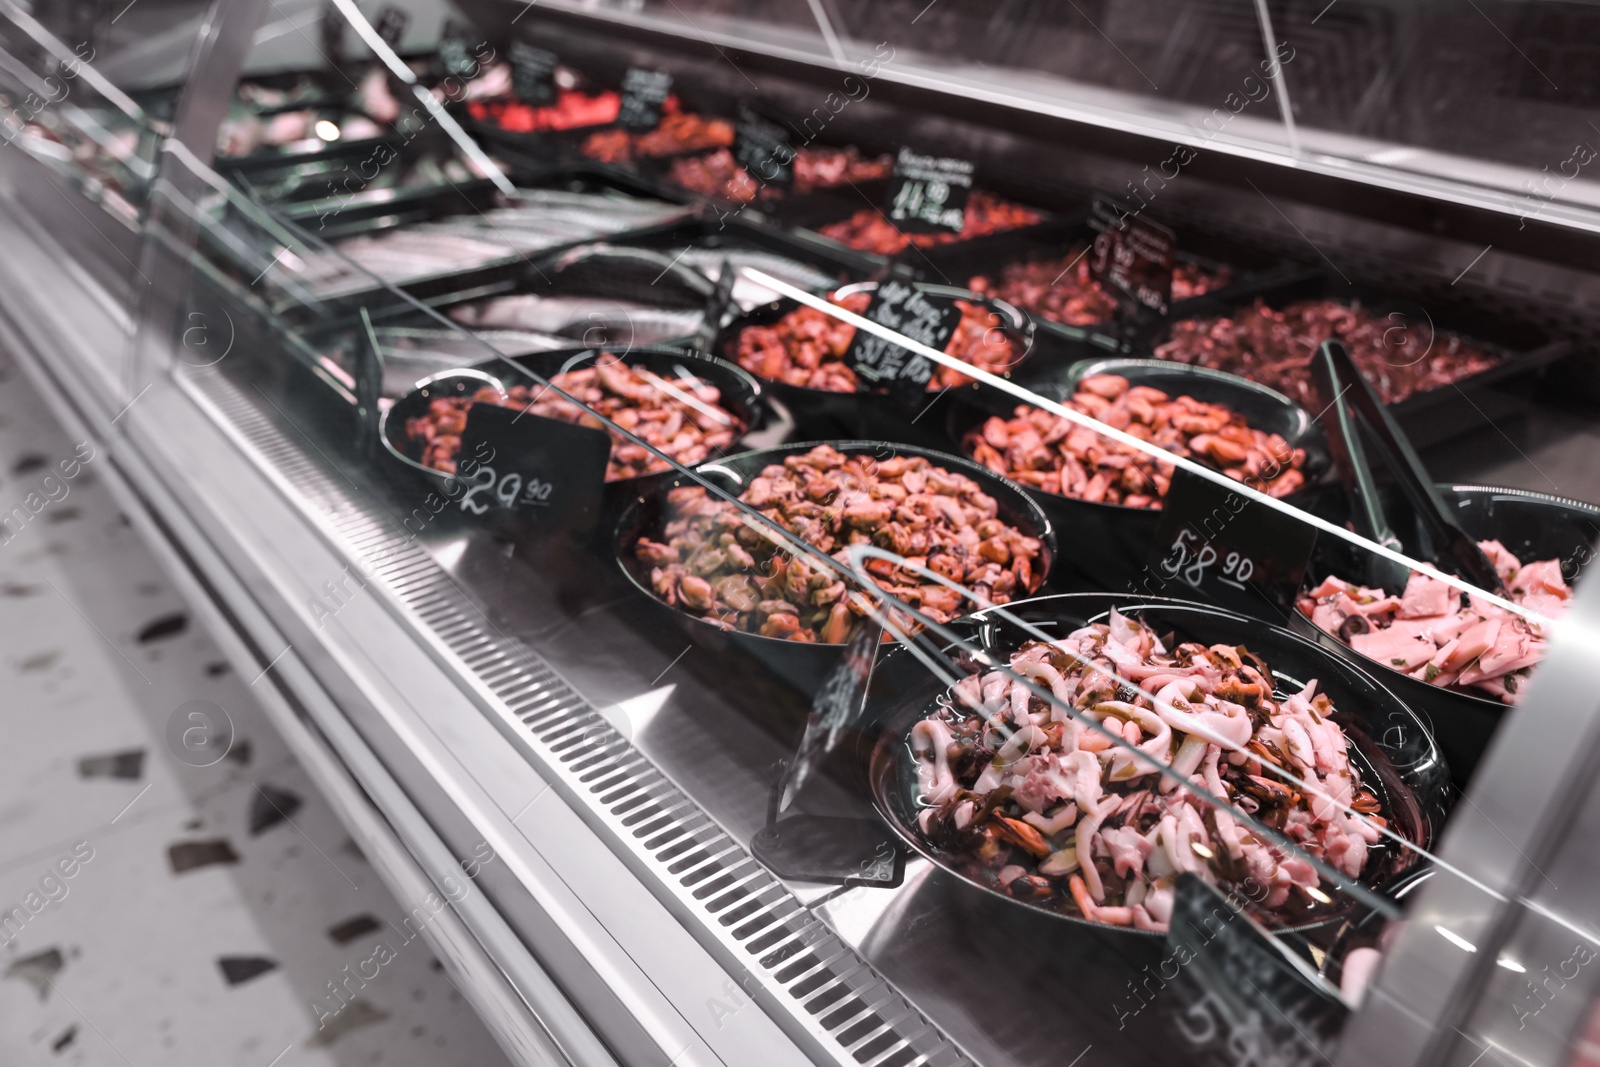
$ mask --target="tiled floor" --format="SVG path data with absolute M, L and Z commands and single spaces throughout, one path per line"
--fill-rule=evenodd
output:
M 76 450 L 17 369 L 0 355 L 0 518 L 20 506 L 32 519 L 0 530 L 0 1065 L 75 1064 L 127 1067 L 315 1067 L 369 1065 L 505 1064 L 504 1056 L 420 939 L 405 943 L 394 927 L 404 915 L 256 706 L 247 688 L 195 624 L 99 479 L 104 456 L 90 458 L 69 482 L 59 475 Z M 231 718 L 236 736 L 226 758 L 201 768 L 179 761 L 187 709 L 169 738 L 169 719 L 189 701 L 209 701 Z M 330 1003 L 327 984 L 370 956 L 384 939 L 396 955 L 337 1015 L 320 1019 L 313 1002 Z

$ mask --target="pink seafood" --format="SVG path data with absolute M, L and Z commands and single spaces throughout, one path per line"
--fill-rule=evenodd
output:
M 1463 595 L 1445 583 L 1414 571 L 1400 597 L 1331 576 L 1297 600 L 1297 608 L 1318 627 L 1335 635 L 1364 656 L 1432 685 L 1471 689 L 1510 704 L 1520 703 L 1531 669 L 1542 659 L 1547 638 L 1544 627 L 1471 594 Z M 1552 620 L 1564 610 L 1572 594 L 1555 559 L 1523 564 L 1497 540 L 1479 542 L 1505 585 L 1510 601 Z
M 1311 680 L 1298 693 L 1279 699 L 1269 667 L 1245 647 L 1184 642 L 1169 651 L 1147 625 L 1113 611 L 1109 623 L 1092 623 L 1055 642 L 1029 641 L 1008 658 L 1011 670 L 1055 697 L 1048 703 L 998 669 L 967 675 L 912 731 L 910 753 L 917 760 L 921 832 L 969 878 L 1009 895 L 1111 925 L 1161 932 L 1169 926 L 1176 876 L 1187 871 L 1218 886 L 1235 888 L 1260 909 L 1285 917 L 1328 902 L 1306 853 L 1351 877 L 1360 875 L 1384 825 L 1376 796 L 1363 786 L 1330 698 Z M 1278 830 L 1299 852 L 1267 839 L 1238 816 L 1241 811 Z M 1159 771 L 1165 766 L 1189 782 L 1186 788 Z M 1141 689 L 1123 684 L 1142 671 Z M 1217 809 L 1199 794 L 1227 802 Z

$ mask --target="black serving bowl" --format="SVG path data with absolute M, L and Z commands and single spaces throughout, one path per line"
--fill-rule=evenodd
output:
M 445 372 L 420 380 L 412 390 L 396 400 L 380 418 L 378 434 L 386 452 L 401 464 L 442 486 L 452 477 L 420 463 L 421 449 L 407 438 L 406 426 L 408 419 L 425 415 L 432 400 L 442 396 L 469 396 L 485 385 L 502 388 L 518 383 L 518 367 L 548 380 L 561 371 L 584 367 L 604 350 L 586 348 L 534 353 L 500 360 L 487 360 L 473 367 Z M 663 346 L 633 348 L 615 353 L 624 363 L 646 369 L 671 382 L 680 369 L 711 383 L 721 392 L 720 406 L 744 422 L 745 430 L 738 440 L 759 428 L 765 414 L 762 386 L 755 378 L 738 367 L 701 354 Z
M 741 631 L 730 631 L 667 604 L 652 590 L 649 565 L 638 559 L 632 549 L 641 537 L 659 538 L 668 516 L 667 494 L 674 488 L 697 483 L 684 475 L 672 478 L 662 475 L 642 485 L 639 494 L 624 509 L 616 529 L 615 550 L 619 566 L 635 588 L 674 619 L 696 643 L 718 652 L 739 649 L 774 671 L 797 690 L 808 695 L 820 687 L 844 654 L 845 644 L 797 642 Z M 695 468 L 696 474 L 737 497 L 764 468 L 825 443 L 846 455 L 869 454 L 884 460 L 896 455 L 923 457 L 937 466 L 972 477 L 998 503 L 998 519 L 1043 542 L 1037 579 L 1042 587 L 1056 556 L 1056 539 L 1049 518 L 1020 487 L 968 460 L 936 451 L 879 441 L 834 441 L 791 444 L 710 461 Z
M 1154 360 L 1125 358 L 1106 358 L 1077 362 L 1057 378 L 1026 382 L 1030 389 L 1046 399 L 1062 401 L 1074 396 L 1082 379 L 1099 374 L 1114 374 L 1175 396 L 1187 394 L 1200 401 L 1221 404 L 1242 415 L 1252 428 L 1282 436 L 1291 448 L 1305 448 L 1306 488 L 1284 499 L 1292 505 L 1308 507 L 1331 469 L 1325 442 L 1311 415 L 1297 403 L 1265 386 L 1223 372 Z M 1063 545 L 1056 573 L 1058 580 L 1088 582 L 1102 589 L 1135 589 L 1151 561 L 1163 511 L 1111 503 L 1094 503 L 1023 486 L 1051 518 Z M 992 389 L 962 395 L 950 405 L 945 428 L 957 451 L 969 455 L 963 440 L 992 416 L 1010 417 L 1021 400 Z
M 947 624 L 967 650 L 938 638 L 948 657 L 970 664 L 973 649 L 1003 662 L 1030 637 L 1020 626 L 1000 616 L 1006 612 L 1050 635 L 1062 637 L 1090 623 L 1105 621 L 1113 608 L 1176 640 L 1246 646 L 1270 665 L 1279 695 L 1296 692 L 1314 678 L 1336 706 L 1334 720 L 1345 730 L 1362 783 L 1375 794 L 1390 828 L 1417 848 L 1426 849 L 1443 824 L 1449 781 L 1442 757 L 1422 720 L 1397 696 L 1347 658 L 1289 630 L 1222 609 L 1184 601 L 1103 593 L 1076 593 L 1040 597 L 985 610 Z M 929 844 L 916 824 L 920 805 L 915 760 L 908 743 L 911 730 L 932 709 L 947 687 L 914 656 L 898 646 L 880 657 L 869 690 L 864 734 L 871 746 L 868 769 L 873 800 L 881 816 L 909 847 L 968 885 L 1019 908 L 1078 925 L 1148 937 L 1161 935 L 1092 923 L 1064 906 L 1018 900 L 961 872 L 959 858 Z M 1418 865 L 1422 855 L 1384 838 L 1370 849 L 1360 883 L 1382 892 Z M 1363 908 L 1343 894 L 1327 905 L 1291 916 L 1261 913 L 1254 916 L 1275 932 L 1304 931 L 1345 919 Z
M 842 435 L 888 436 L 887 430 L 914 432 L 912 421 L 938 427 L 938 415 L 925 413 L 923 403 L 905 412 L 884 394 L 867 392 L 836 392 L 791 385 L 777 380 L 761 378 L 769 394 L 787 407 L 795 419 L 799 436 L 816 439 Z M 944 301 L 964 300 L 987 307 L 1000 317 L 1001 327 L 1021 354 L 997 374 L 1009 378 L 1027 366 L 1035 351 L 1037 327 L 1032 318 L 1012 304 L 957 287 L 913 281 L 914 289 Z M 771 325 L 803 305 L 791 298 L 783 298 L 736 317 L 720 331 L 711 348 L 714 354 L 737 366 L 740 335 L 746 327 Z M 975 382 L 959 387 L 928 391 L 927 404 L 946 403 L 953 395 L 978 388 Z M 860 282 L 839 287 L 833 295 L 840 298 L 876 290 L 878 282 Z
M 1536 492 L 1485 486 L 1440 484 L 1436 487 L 1463 530 L 1475 540 L 1498 540 L 1523 563 L 1554 558 L 1561 560 L 1563 576 L 1570 585 L 1576 581 L 1593 557 L 1600 534 L 1600 506 Z M 1295 627 L 1360 664 L 1429 719 L 1459 785 L 1465 785 L 1509 706 L 1494 697 L 1468 689 L 1431 685 L 1354 651 L 1334 634 L 1325 633 L 1296 611 Z M 1320 534 L 1306 571 L 1304 592 L 1331 575 L 1371 587 L 1366 567 L 1370 554 L 1345 540 Z M 1400 491 L 1393 486 L 1380 489 L 1385 512 L 1402 544 L 1410 546 L 1426 545 L 1426 537 Z

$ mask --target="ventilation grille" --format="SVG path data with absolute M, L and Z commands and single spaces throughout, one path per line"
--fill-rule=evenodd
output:
M 820 920 L 530 648 L 496 630 L 420 545 L 377 506 L 353 494 L 353 485 L 316 454 L 308 439 L 279 429 L 264 406 L 215 368 L 182 373 L 181 383 L 230 425 L 300 509 L 333 535 L 339 549 L 362 560 L 369 575 L 463 665 L 473 682 L 526 728 L 524 742 L 545 775 L 668 907 L 686 919 L 685 925 L 732 970 L 749 977 L 739 984 L 788 1016 L 819 1050 L 839 1063 L 883 1067 L 954 1067 L 974 1062 Z

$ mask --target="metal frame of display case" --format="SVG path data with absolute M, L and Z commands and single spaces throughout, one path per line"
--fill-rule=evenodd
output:
M 533 1064 L 964 1063 L 969 1057 L 886 981 L 798 895 L 764 869 L 631 741 L 627 712 L 595 706 L 540 655 L 537 640 L 501 630 L 438 560 L 401 535 L 283 410 L 212 369 L 189 366 L 170 342 L 176 292 L 152 284 L 137 310 L 135 338 L 113 323 L 104 330 L 61 307 L 62 293 L 93 300 L 99 288 L 51 239 L 52 220 L 0 219 L 9 239 L 0 275 L 0 335 L 72 431 L 105 444 L 112 490 L 239 669 L 399 900 L 408 909 L 458 876 L 458 860 L 488 842 L 497 858 L 425 935 L 512 1057 Z M 1595 802 L 1584 775 L 1600 751 L 1600 665 L 1588 651 L 1600 627 L 1600 588 L 1586 591 L 1525 707 L 1510 717 L 1438 854 L 1501 892 L 1495 908 L 1430 887 L 1421 897 L 1372 997 L 1348 1026 L 1341 1063 L 1465 1064 L 1450 1028 L 1468 1025 L 1492 993 L 1496 955 L 1527 912 L 1561 914 L 1572 902 L 1546 894 L 1540 881 L 1582 861 L 1583 846 L 1551 828 L 1585 827 Z M 1285 157 L 1222 143 L 1202 180 L 1254 183 L 1306 203 L 1352 208 L 1365 219 L 1523 250 L 1501 202 L 1464 183 L 1453 186 L 1367 164 Z M 174 139 L 165 148 L 140 269 L 153 278 L 177 278 L 193 235 L 175 206 L 196 192 L 185 156 L 206 160 L 265 0 L 242 6 L 218 2 L 203 26 Z M 885 75 L 887 98 L 1026 135 L 1057 137 L 1113 159 L 1141 159 L 1175 133 L 1147 116 L 1047 102 L 911 69 Z M 774 40 L 696 36 L 664 22 L 570 3 L 538 11 L 574 33 L 597 26 L 619 39 L 699 58 L 733 47 L 765 71 L 806 84 L 836 72 L 825 38 L 814 53 Z M 1600 214 L 1573 212 L 1535 223 L 1553 286 L 1575 297 L 1594 281 L 1567 267 L 1600 262 Z M 350 567 L 365 575 L 365 591 L 324 620 L 311 605 Z M 1557 725 L 1577 739 L 1552 767 L 1536 733 Z M 1468 958 L 1427 929 L 1445 921 L 1484 948 Z M 1541 1030 L 1559 1049 L 1573 1023 L 1552 1012 Z M 1525 842 L 1515 867 L 1495 859 L 1498 838 Z M 115 382 L 96 353 L 118 346 L 125 356 Z M 484 8 L 506 20 L 521 4 Z

